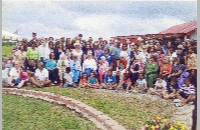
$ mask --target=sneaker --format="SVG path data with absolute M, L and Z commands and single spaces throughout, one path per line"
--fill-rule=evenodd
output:
M 178 103 L 182 101 L 179 99 L 174 99 L 173 101 L 174 103 Z
M 193 100 L 192 102 L 188 102 L 188 104 L 193 105 L 194 104 Z
M 55 86 L 55 84 L 53 83 L 50 84 L 53 86 Z
M 55 81 L 54 80 L 54 84 L 57 84 L 59 82 Z
M 130 92 L 126 91 L 126 95 L 127 94 Z
M 137 93 L 137 91 L 136 90 L 132 90 L 133 93 Z

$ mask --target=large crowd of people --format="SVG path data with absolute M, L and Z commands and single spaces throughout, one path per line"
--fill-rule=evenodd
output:
M 138 39 L 137 43 L 133 43 L 130 39 L 126 39 L 126 43 L 120 43 L 120 40 L 115 38 L 110 38 L 109 41 L 100 38 L 95 42 L 91 36 L 86 40 L 82 39 L 84 35 L 80 34 L 74 38 L 66 38 L 54 39 L 53 37 L 45 38 L 37 38 L 37 33 L 32 33 L 33 37 L 29 42 L 26 38 L 14 46 L 11 53 L 12 59 L 3 58 L 2 71 L 3 86 L 20 88 L 24 86 L 41 87 L 55 86 L 66 87 L 74 87 L 89 88 L 114 90 L 117 92 L 121 91 L 145 94 L 146 93 L 157 95 L 165 99 L 173 99 L 177 106 L 182 106 L 187 103 L 191 103 L 196 99 L 197 75 L 197 58 L 196 41 L 188 39 L 184 40 L 178 39 L 174 41 L 152 38 Z

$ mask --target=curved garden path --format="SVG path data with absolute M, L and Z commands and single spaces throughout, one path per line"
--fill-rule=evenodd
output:
M 21 89 L 11 88 L 3 88 L 2 91 L 5 95 L 7 93 L 17 95 L 26 97 L 30 97 L 43 100 L 66 107 L 82 115 L 82 116 L 87 118 L 95 124 L 99 129 L 106 130 L 127 130 L 123 126 L 118 124 L 116 121 L 99 111 L 90 106 L 86 105 L 86 104 L 71 98 L 64 96 L 62 96 L 48 92 L 44 92 L 38 91 Z

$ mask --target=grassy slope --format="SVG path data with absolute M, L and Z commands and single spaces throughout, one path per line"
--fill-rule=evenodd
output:
M 94 124 L 89 121 L 82 118 L 78 117 L 78 115 L 71 112 L 67 109 L 63 107 L 57 106 L 55 106 L 52 104 L 42 101 L 29 98 L 21 97 L 13 95 L 5 94 L 3 96 L 3 108 L 2 106 L 3 112 L 3 129 L 6 130 L 97 130 L 97 129 Z
M 155 100 L 148 100 L 148 98 L 136 98 L 138 97 L 142 97 L 137 95 L 131 94 L 131 96 L 123 96 L 116 93 L 112 93 L 111 91 L 107 92 L 102 92 L 101 90 L 85 89 L 62 88 L 54 87 L 50 87 L 48 88 L 28 88 L 26 89 L 31 89 L 51 92 L 66 96 L 82 101 L 87 104 L 88 104 L 101 111 L 108 115 L 123 125 L 128 129 L 132 130 L 135 129 L 139 129 L 146 121 L 151 120 L 153 120 L 151 119 L 156 116 L 167 117 L 171 117 L 173 114 L 174 107 L 171 105 L 169 101 L 166 101 L 159 98 L 155 98 Z M 164 106 L 165 107 L 160 107 L 160 106 Z

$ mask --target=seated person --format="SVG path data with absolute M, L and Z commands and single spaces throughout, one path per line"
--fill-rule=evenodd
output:
M 175 96 L 177 92 L 178 88 L 177 79 L 176 78 L 172 78 L 170 82 L 168 83 L 167 84 L 165 92 L 164 90 L 162 94 L 164 99 L 168 99 L 175 98 Z
M 83 72 L 82 75 L 81 79 L 80 77 L 79 85 L 78 86 L 82 88 L 87 88 L 88 84 L 87 81 L 88 83 L 88 78 L 86 73 Z
M 107 74 L 104 78 L 104 82 L 101 84 L 102 88 L 109 89 L 116 89 L 117 88 L 117 84 L 116 77 L 112 74 L 112 70 L 109 70 Z
M 134 92 L 145 93 L 147 92 L 148 88 L 147 89 L 147 84 L 146 79 L 145 79 L 143 74 L 139 74 L 138 79 L 137 79 L 132 91 Z
M 9 74 L 9 81 L 8 81 L 10 86 L 12 87 L 16 86 L 14 87 L 20 88 L 24 85 L 25 81 L 21 78 L 20 77 L 20 68 L 18 62 L 15 62 L 14 65 L 13 69 L 12 67 Z
M 165 80 L 163 80 L 163 78 L 160 74 L 157 78 L 155 85 L 155 87 L 154 88 L 150 88 L 151 94 L 153 94 L 157 95 L 162 96 L 163 91 L 166 89 L 167 84 Z
M 49 73 L 47 69 L 43 67 L 45 66 L 44 65 L 42 62 L 38 64 L 38 69 L 37 67 L 33 80 L 32 78 L 32 82 L 35 86 L 36 84 L 36 87 L 42 87 L 49 86 L 51 82 L 49 79 Z
M 9 85 L 8 78 L 9 80 L 9 68 L 7 68 L 6 69 L 5 64 L 3 61 L 2 66 L 2 86 L 4 87 L 8 87 Z
M 192 102 L 194 101 L 196 97 L 196 93 L 195 88 L 193 84 L 191 84 L 190 78 L 186 78 L 185 81 L 185 82 L 182 86 L 178 91 L 176 95 L 176 98 L 180 100 L 180 102 L 175 105 L 178 106 L 182 106 L 186 104 L 187 103 Z
M 99 89 L 100 85 L 99 86 L 98 79 L 97 80 L 96 76 L 95 72 L 92 72 L 90 78 L 89 76 L 88 85 L 89 88 L 94 88 Z
M 57 65 L 59 76 L 60 82 L 60 86 L 63 86 L 63 80 L 64 74 L 66 70 L 67 67 L 70 67 L 70 63 L 69 60 L 66 60 L 65 57 L 64 53 L 62 53 L 59 58 L 58 63 L 57 61 Z
M 31 59 L 32 60 L 28 60 L 28 62 L 26 66 L 25 67 L 30 78 L 33 77 L 37 68 L 37 65 L 35 60 Z
M 99 66 L 98 70 L 99 76 L 99 80 L 101 84 L 103 82 L 103 78 L 107 73 L 109 69 L 109 64 L 106 59 L 106 57 L 102 56 L 100 62 L 99 60 L 99 65 L 97 66 Z
M 126 91 L 127 94 L 131 88 L 131 83 L 132 85 L 130 77 L 129 72 L 125 72 L 123 78 L 123 80 L 121 80 L 116 91 L 118 92 L 121 88 L 122 89 Z
M 73 81 L 73 74 L 74 73 L 70 72 L 70 67 L 68 67 L 67 66 L 66 71 L 64 74 L 64 78 L 65 82 L 64 83 L 64 87 L 76 87 L 76 85 Z

